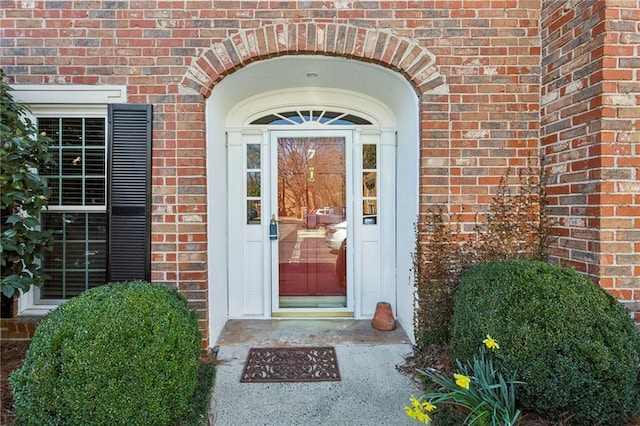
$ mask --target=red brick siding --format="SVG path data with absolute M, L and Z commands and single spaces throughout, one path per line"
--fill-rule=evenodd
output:
M 636 146 L 621 139 L 638 137 L 630 130 L 584 128 L 606 111 L 610 123 L 632 123 L 633 105 L 593 104 L 605 94 L 636 94 L 633 54 L 624 53 L 612 62 L 598 54 L 610 70 L 597 74 L 601 63 L 581 65 L 582 49 L 597 50 L 590 39 L 587 48 L 574 40 L 583 31 L 606 32 L 584 11 L 573 20 L 561 12 L 567 2 L 533 0 L 334 1 L 274 2 L 258 1 L 1 1 L 0 64 L 14 84 L 122 84 L 128 87 L 129 102 L 154 103 L 152 266 L 154 279 L 180 288 L 199 311 L 203 330 L 207 322 L 207 227 L 204 100 L 219 79 L 253 61 L 288 54 L 328 54 L 376 63 L 403 73 L 420 94 L 421 204 L 423 211 L 437 203 L 449 203 L 452 210 L 483 211 L 507 167 L 526 167 L 539 154 L 541 130 L 544 150 L 551 159 L 554 212 L 560 219 L 561 242 L 554 255 L 598 277 L 603 258 L 621 265 L 640 250 L 632 228 L 617 232 L 618 225 L 599 226 L 607 220 L 639 220 L 633 210 L 623 210 L 598 188 L 595 196 L 587 196 L 603 155 L 583 151 L 610 148 L 598 143 L 600 138 L 610 138 L 637 156 Z M 599 89 L 585 101 L 574 99 L 571 85 L 592 77 L 604 83 L 621 80 L 616 88 Z M 633 198 L 627 205 L 637 208 L 639 195 L 633 179 L 616 177 L 617 193 Z M 607 29 L 606 34 L 620 33 L 616 45 L 629 48 L 637 32 Z M 602 248 L 600 242 L 606 228 L 613 242 L 634 245 L 629 253 L 618 247 Z M 638 166 L 623 162 L 624 155 L 610 152 L 605 157 L 628 172 Z M 632 23 L 635 1 L 628 2 L 616 20 Z M 602 2 L 582 2 L 589 5 L 589 13 L 602 9 Z M 619 293 L 615 295 L 627 301 L 637 296 Z M 626 277 L 607 270 L 603 277 Z M 603 279 L 602 284 L 613 291 L 615 285 Z M 566 61 L 558 71 L 551 62 Z M 627 279 L 638 279 L 638 267 Z M 563 128 L 569 116 L 571 126 Z
M 0 319 L 0 341 L 13 340 L 29 340 L 33 338 L 36 329 L 43 317 L 25 316 L 15 318 L 7 319 Z
M 424 2 L 425 9 L 408 21 L 412 26 L 403 31 L 408 37 L 417 38 L 435 57 L 438 70 L 444 75 L 449 88 L 449 96 L 427 97 L 432 103 L 422 107 L 422 194 L 425 210 L 432 203 L 448 203 L 452 211 L 481 212 L 485 210 L 493 195 L 501 177 L 509 167 L 518 168 L 528 166 L 530 157 L 537 158 L 539 114 L 540 47 L 539 32 L 540 1 L 513 1 L 498 2 L 481 1 L 435 2 L 435 8 Z M 466 215 L 472 221 L 475 215 Z
M 599 215 L 598 202 L 594 203 L 593 195 L 600 192 L 600 182 L 589 172 L 600 167 L 599 155 L 594 155 L 594 150 L 599 144 L 598 138 L 599 130 L 592 125 L 602 114 L 601 107 L 591 108 L 590 104 L 601 98 L 603 90 L 601 81 L 594 81 L 601 66 L 599 53 L 603 44 L 602 21 L 600 14 L 604 12 L 604 2 L 580 2 L 575 8 L 565 2 L 547 1 L 543 9 L 542 24 L 543 49 L 542 53 L 541 144 L 548 161 L 551 175 L 548 192 L 551 196 L 552 211 L 558 220 L 559 245 L 554 251 L 554 255 L 595 277 L 599 263 L 597 251 L 593 244 L 599 240 L 597 219 Z M 590 16 L 586 21 L 583 16 Z
M 552 195 L 553 212 L 559 221 L 559 240 L 554 252 L 555 258 L 589 274 L 613 295 L 637 313 L 640 307 L 639 245 L 640 237 L 640 157 L 638 129 L 640 114 L 639 98 L 640 88 L 640 42 L 640 2 L 636 0 L 613 0 L 609 1 L 569 2 L 546 1 L 543 8 L 542 23 L 542 74 L 541 145 L 548 158 L 552 179 L 549 190 Z

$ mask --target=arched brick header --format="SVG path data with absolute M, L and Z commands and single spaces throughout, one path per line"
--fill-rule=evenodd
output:
M 214 85 L 226 75 L 256 60 L 284 55 L 307 54 L 320 54 L 357 59 L 376 64 L 398 71 L 410 81 L 418 94 L 423 94 L 445 83 L 443 78 L 437 71 L 434 57 L 429 51 L 407 38 L 399 37 L 385 31 L 342 24 L 320 23 L 299 23 L 295 24 L 279 24 L 257 28 L 238 33 L 214 45 L 193 62 L 182 80 L 182 85 L 208 97 Z

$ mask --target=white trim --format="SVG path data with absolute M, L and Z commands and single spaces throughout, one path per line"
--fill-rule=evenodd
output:
M 354 184 L 353 175 L 355 170 L 353 160 L 354 136 L 357 132 L 352 125 L 350 130 L 343 130 L 325 126 L 320 130 L 309 131 L 307 127 L 299 127 L 277 126 L 278 130 L 273 130 L 269 132 L 270 164 L 263 166 L 264 175 L 270 174 L 270 182 L 266 193 L 270 198 L 269 202 L 270 210 L 267 214 L 269 219 L 272 215 L 278 216 L 278 191 L 276 190 L 278 181 L 277 150 L 277 139 L 281 137 L 309 137 L 318 138 L 327 137 L 344 138 L 345 160 L 345 186 L 348 192 L 346 199 L 347 223 L 354 223 L 354 208 L 358 208 L 354 198 L 358 197 L 347 189 L 352 188 Z M 266 269 L 271 269 L 271 274 L 266 279 L 271 295 L 271 305 L 269 311 L 265 311 L 268 316 L 285 313 L 319 313 L 323 311 L 342 312 L 356 312 L 358 308 L 355 297 L 357 285 L 354 280 L 353 263 L 348 259 L 347 266 L 346 307 L 318 308 L 280 308 L 280 298 L 278 292 L 279 278 L 278 240 L 266 241 L 269 246 L 266 251 L 270 251 L 270 256 L 266 256 Z M 347 255 L 352 257 L 353 237 L 353 232 L 347 232 Z M 263 234 L 266 236 L 269 224 L 267 220 L 264 224 Z
M 126 86 L 120 85 L 30 85 L 12 85 L 14 100 L 31 105 L 29 106 L 44 104 L 48 105 L 55 104 L 94 104 L 101 105 L 113 103 L 126 103 L 127 97 Z
M 107 210 L 106 203 L 105 205 L 97 206 L 90 205 L 85 207 L 76 205 L 71 205 L 67 206 L 63 205 L 48 206 L 47 211 L 56 212 L 56 211 L 68 213 L 75 213 L 98 212 L 106 212 Z
M 27 104 L 31 112 L 28 116 L 33 120 L 36 116 L 45 117 L 77 116 L 86 117 L 99 117 L 107 119 L 107 104 L 114 103 L 125 103 L 127 99 L 126 85 L 106 85 L 102 86 L 86 85 L 13 85 L 11 92 L 15 101 Z M 42 303 L 35 303 L 39 300 L 40 288 L 32 287 L 29 291 L 21 295 L 18 299 L 18 316 L 31 315 L 40 316 L 45 315 L 59 306 L 65 300 L 47 300 Z M 96 207 L 89 206 L 78 211 L 106 211 L 106 206 Z M 69 211 L 63 206 L 50 206 L 49 211 Z
M 239 103 L 230 110 L 225 122 L 225 128 L 230 129 L 243 128 L 255 120 L 271 113 L 280 112 L 284 109 L 293 110 L 297 109 L 302 110 L 306 109 L 319 110 L 323 109 L 349 113 L 367 119 L 377 128 L 395 127 L 396 123 L 395 116 L 390 108 L 375 98 L 347 90 L 311 87 L 300 87 L 289 89 L 265 92 L 251 97 Z M 327 129 L 326 125 L 311 122 L 303 124 L 305 128 L 312 128 Z M 344 126 L 331 126 L 333 130 Z M 271 127 L 282 129 L 281 125 Z M 353 129 L 353 125 L 343 127 Z M 308 101 L 313 98 L 313 103 Z
M 18 300 L 18 316 L 44 316 L 58 307 L 63 302 L 55 303 L 50 303 L 51 301 L 47 304 L 36 304 L 35 301 L 37 297 L 39 300 L 40 288 L 32 286 L 28 292 L 22 293 Z
M 270 193 L 272 186 L 272 174 L 269 170 L 269 167 L 265 167 L 265 162 L 270 165 L 272 161 L 270 149 L 270 132 L 265 129 L 260 130 L 262 139 L 261 154 L 262 177 L 261 196 L 263 202 L 261 219 L 263 226 L 262 231 L 265 236 L 270 222 L 270 214 L 274 209 L 272 205 L 272 199 L 264 195 Z M 263 311 L 266 317 L 271 317 L 274 295 L 272 283 L 272 272 L 271 268 L 265 267 L 263 273 Z M 263 265 L 270 265 L 272 257 L 270 250 L 271 241 L 266 239 L 265 244 L 270 248 L 263 250 L 262 257 Z M 247 128 L 242 134 L 246 136 L 252 133 L 257 129 Z

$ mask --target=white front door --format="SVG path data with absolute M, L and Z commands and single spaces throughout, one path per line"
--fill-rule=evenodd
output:
M 352 237 L 347 224 L 352 223 L 354 194 L 353 188 L 352 131 L 303 130 L 299 131 L 272 131 L 270 135 L 271 162 L 270 213 L 270 227 L 272 316 L 294 315 L 353 316 L 353 283 L 351 255 Z
M 395 307 L 396 295 L 395 268 L 396 256 L 395 233 L 395 131 L 370 127 L 360 127 L 356 124 L 331 126 L 309 125 L 285 129 L 274 125 L 229 129 L 227 133 L 228 187 L 228 305 L 230 318 L 289 316 L 371 318 L 377 302 L 386 301 Z

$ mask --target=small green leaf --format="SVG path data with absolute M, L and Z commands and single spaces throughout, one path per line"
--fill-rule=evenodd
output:
M 14 229 L 9 229 L 5 231 L 4 231 L 2 235 L 3 239 L 12 239 L 16 237 L 17 235 L 17 231 Z
M 2 293 L 5 297 L 10 298 L 12 297 L 15 292 L 16 289 L 13 286 L 9 285 L 5 285 L 3 281 L 2 288 Z
M 14 224 L 19 222 L 23 219 L 17 215 L 11 215 L 7 218 L 6 223 L 9 224 Z
M 24 220 L 24 222 L 27 227 L 34 228 L 38 227 L 40 224 L 39 220 L 37 218 L 33 217 L 26 217 Z

